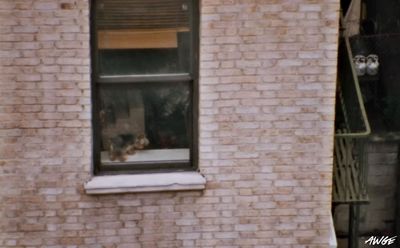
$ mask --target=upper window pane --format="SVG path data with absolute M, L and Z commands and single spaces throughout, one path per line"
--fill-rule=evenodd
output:
M 101 0 L 96 2 L 96 25 L 98 61 L 97 66 L 100 75 L 132 75 L 155 74 L 184 73 L 189 73 L 191 52 L 191 34 L 192 36 L 190 21 L 191 6 L 189 1 L 185 0 L 149 0 L 145 1 L 135 0 Z

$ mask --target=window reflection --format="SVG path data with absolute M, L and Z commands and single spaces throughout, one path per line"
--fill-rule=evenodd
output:
M 165 84 L 154 84 L 148 85 L 144 84 L 124 85 L 109 85 L 101 86 L 99 91 L 100 107 L 99 115 L 101 135 L 102 162 L 111 162 L 154 161 L 155 159 L 166 160 L 189 160 L 189 142 L 191 135 L 191 115 L 190 89 L 189 84 L 183 83 Z M 168 152 L 162 150 L 168 150 Z

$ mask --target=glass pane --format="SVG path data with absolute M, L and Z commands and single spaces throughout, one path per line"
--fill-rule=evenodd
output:
M 189 23 L 190 9 L 189 1 L 185 0 L 122 0 L 118 1 L 110 0 L 100 0 L 96 2 L 96 24 L 98 55 L 99 60 L 98 64 L 100 75 L 115 75 L 183 73 L 188 73 L 190 66 L 191 32 Z
M 192 133 L 190 90 L 189 84 L 183 83 L 165 84 L 144 84 L 122 85 L 101 85 L 99 88 L 99 115 L 101 134 L 101 160 L 102 164 L 153 162 L 162 161 L 189 161 L 189 145 Z

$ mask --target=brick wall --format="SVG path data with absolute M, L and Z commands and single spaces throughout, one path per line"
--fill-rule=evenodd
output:
M 89 12 L 87 0 L 0 0 L 0 247 L 85 247 L 89 248 L 180 247 L 326 247 L 328 242 L 328 218 L 330 210 L 335 81 L 339 1 L 329 0 L 264 0 L 201 0 L 200 86 L 200 169 L 207 179 L 206 191 L 198 192 L 174 192 L 87 196 L 83 190 L 83 183 L 90 178 L 91 162 Z

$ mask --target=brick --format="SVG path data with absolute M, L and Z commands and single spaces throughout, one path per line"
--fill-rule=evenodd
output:
M 62 112 L 78 112 L 82 111 L 82 106 L 72 105 L 61 105 L 57 106 L 57 111 Z
M 37 37 L 37 40 L 42 41 L 55 41 L 60 39 L 60 35 L 56 33 L 52 33 L 54 34 L 39 34 L 35 37 Z

